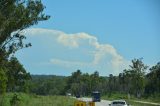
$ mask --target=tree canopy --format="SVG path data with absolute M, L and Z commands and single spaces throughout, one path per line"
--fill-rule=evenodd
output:
M 5 92 L 5 89 L 13 89 L 13 85 L 14 87 L 18 85 L 18 83 L 22 82 L 25 83 L 21 80 L 30 78 L 27 76 L 29 75 L 20 63 L 13 55 L 15 52 L 23 48 L 26 48 L 31 46 L 31 43 L 27 43 L 27 44 L 24 43 L 24 39 L 26 39 L 26 37 L 23 32 L 23 30 L 37 24 L 38 24 L 39 21 L 49 20 L 50 16 L 44 14 L 43 12 L 45 8 L 46 7 L 42 4 L 41 0 L 0 0 L 0 83 L 1 81 L 0 86 L 2 88 L 0 93 Z
M 23 35 L 22 31 L 27 28 L 38 23 L 40 21 L 48 20 L 50 16 L 44 14 L 43 11 L 45 7 L 41 2 L 40 0 L 0 0 L 0 54 L 2 55 L 3 51 L 6 55 L 9 55 L 16 52 L 16 51 L 25 47 L 28 47 L 32 45 L 30 43 L 24 45 L 22 41 L 24 40 L 22 39 L 26 39 L 25 35 Z

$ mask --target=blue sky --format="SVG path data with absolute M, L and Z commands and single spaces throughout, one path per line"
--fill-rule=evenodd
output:
M 160 59 L 160 41 L 160 1 L 158 0 L 93 0 L 42 0 L 43 4 L 46 6 L 45 13 L 50 15 L 52 17 L 47 21 L 41 22 L 37 25 L 25 31 L 27 38 L 27 42 L 31 42 L 33 46 L 30 48 L 21 50 L 16 54 L 19 59 L 27 70 L 28 71 L 33 74 L 46 74 L 67 75 L 71 75 L 72 72 L 80 68 L 82 72 L 92 73 L 96 70 L 100 71 L 100 75 L 117 74 L 127 67 L 130 62 L 133 58 L 139 58 L 143 57 L 144 63 L 151 66 L 157 63 Z

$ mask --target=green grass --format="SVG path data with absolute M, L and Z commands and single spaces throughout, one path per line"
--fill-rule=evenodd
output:
M 73 106 L 75 101 L 75 99 L 69 97 L 63 96 L 42 96 L 27 94 L 21 93 L 17 93 L 18 97 L 19 99 L 20 97 L 20 101 L 18 106 Z M 1 95 L 0 102 L 0 106 L 11 106 L 10 103 L 10 101 L 14 94 L 12 93 L 7 93 L 2 99 L 2 97 Z
M 122 99 L 127 101 L 127 103 L 133 106 L 157 106 L 155 105 L 143 103 L 138 103 L 134 101 L 137 101 L 152 102 L 156 103 L 160 103 L 160 98 L 156 97 L 158 98 L 148 97 L 150 98 L 144 98 L 138 99 L 133 96 L 132 95 L 130 99 L 129 100 L 126 94 L 123 94 L 115 93 L 109 96 L 107 94 L 106 96 L 102 96 L 102 99 L 111 100 L 111 101 L 114 100 Z
M 108 95 L 102 96 L 102 99 L 110 100 L 121 99 L 127 99 L 127 95 L 126 94 L 122 94 L 114 93 L 115 94 L 111 94 L 109 97 Z
M 19 105 L 17 106 L 74 106 L 75 99 L 69 97 L 63 96 L 41 96 L 32 94 L 18 93 L 17 92 L 18 97 L 20 100 Z M 111 100 L 119 99 L 123 99 L 127 101 L 127 103 L 132 105 L 133 106 L 156 106 L 154 105 L 141 103 L 137 103 L 133 101 L 135 100 L 140 101 L 153 102 L 160 103 L 160 99 L 151 97 L 149 98 L 147 98 L 137 99 L 133 97 L 132 96 L 130 100 L 127 99 L 127 95 L 126 94 L 122 94 L 114 93 L 116 94 L 112 94 L 109 98 L 108 96 L 103 96 L 102 99 Z M 10 101 L 14 95 L 14 93 L 7 93 L 2 99 L 2 96 L 0 96 L 0 106 L 11 106 L 10 103 Z
M 156 105 L 149 104 L 143 103 L 138 103 L 131 100 L 126 100 L 126 102 L 132 106 L 158 106 Z

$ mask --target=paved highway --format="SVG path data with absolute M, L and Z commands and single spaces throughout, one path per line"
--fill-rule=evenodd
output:
M 112 102 L 111 101 L 103 100 L 100 101 L 102 102 L 97 102 L 96 101 L 95 106 L 110 106 L 108 105 Z
M 108 105 L 112 102 L 111 101 L 105 100 L 101 100 L 101 102 L 95 102 L 95 106 L 110 106 Z M 88 101 L 92 101 L 92 99 L 90 98 L 80 98 L 77 100 Z

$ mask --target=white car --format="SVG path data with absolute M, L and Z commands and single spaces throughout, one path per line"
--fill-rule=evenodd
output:
M 128 105 L 127 104 L 125 100 L 115 100 L 111 102 L 112 103 L 108 105 L 110 106 L 130 106 Z

